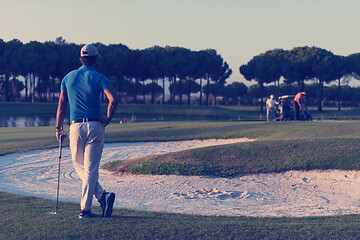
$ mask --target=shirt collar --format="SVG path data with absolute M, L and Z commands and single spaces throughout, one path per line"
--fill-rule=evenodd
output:
M 91 66 L 87 66 L 83 65 L 78 69 L 91 70 L 96 70 Z

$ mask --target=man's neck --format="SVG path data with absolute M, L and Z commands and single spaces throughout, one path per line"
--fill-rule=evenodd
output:
M 96 68 L 96 64 L 90 65 L 84 65 L 84 64 L 81 66 L 87 67 L 91 67 L 95 69 Z

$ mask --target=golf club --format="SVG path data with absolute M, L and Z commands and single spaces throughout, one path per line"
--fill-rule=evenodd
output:
M 59 191 L 60 177 L 60 169 L 61 161 L 62 145 L 62 136 L 60 136 L 59 147 L 59 157 L 58 174 L 58 179 L 57 194 L 56 207 L 54 212 L 49 212 L 49 214 L 57 214 L 58 206 Z

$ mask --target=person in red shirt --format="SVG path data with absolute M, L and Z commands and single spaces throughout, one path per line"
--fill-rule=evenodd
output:
M 306 92 L 300 92 L 297 94 L 296 95 L 294 99 L 294 119 L 296 120 L 300 120 L 299 113 L 299 109 L 303 107 L 304 105 L 304 99 L 306 95 Z

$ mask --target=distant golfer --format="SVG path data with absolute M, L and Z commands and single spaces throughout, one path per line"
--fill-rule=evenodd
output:
M 79 218 L 83 218 L 96 217 L 91 211 L 93 196 L 101 205 L 103 212 L 103 217 L 110 217 L 112 213 L 115 197 L 115 193 L 105 192 L 98 181 L 100 161 L 103 149 L 105 126 L 109 124 L 116 110 L 118 103 L 118 96 L 108 78 L 96 71 L 95 68 L 99 59 L 99 53 L 94 45 L 89 44 L 82 47 L 80 54 L 80 61 L 82 65 L 79 69 L 72 71 L 65 76 L 61 84 L 61 91 L 57 111 L 56 132 L 56 136 L 59 141 L 63 140 L 67 135 L 63 128 L 65 114 L 68 102 L 70 109 L 70 130 L 69 139 L 73 165 L 76 171 L 82 180 L 82 188 L 81 209 Z M 101 117 L 100 96 L 103 91 L 109 101 L 106 117 Z
M 306 92 L 301 92 L 297 93 L 294 99 L 293 105 L 294 103 L 294 119 L 296 120 L 300 120 L 299 110 L 304 107 L 304 101 L 306 94 Z
M 274 95 L 271 95 L 269 99 L 266 101 L 267 113 L 267 121 L 273 121 L 275 118 L 276 112 L 275 108 L 277 104 L 276 100 L 274 99 Z

